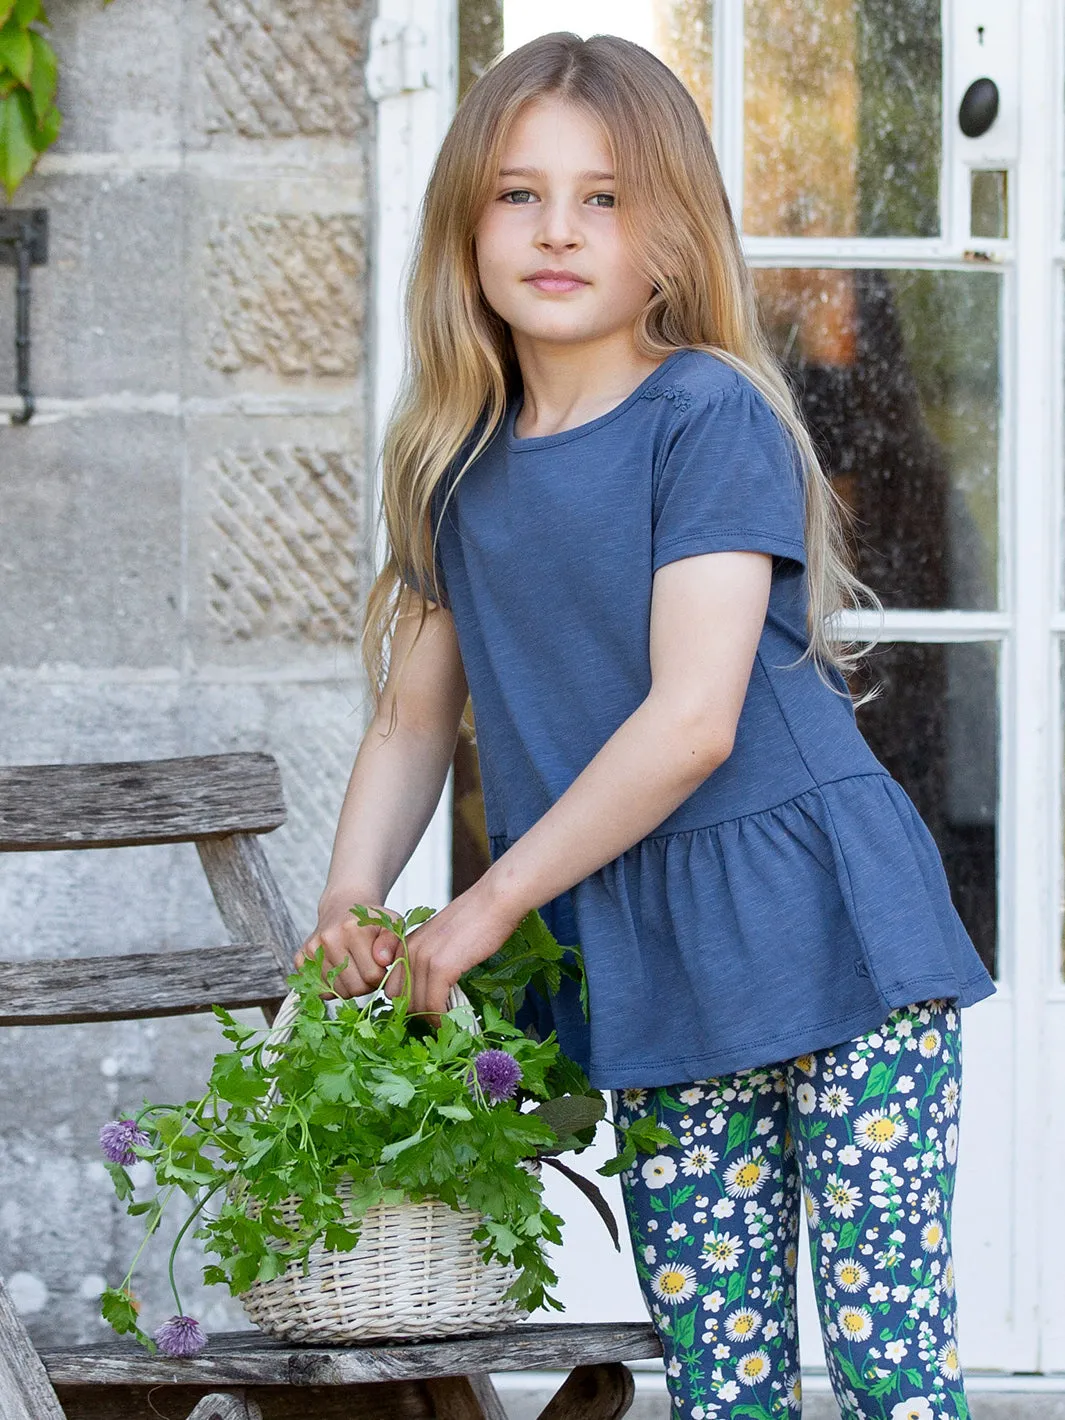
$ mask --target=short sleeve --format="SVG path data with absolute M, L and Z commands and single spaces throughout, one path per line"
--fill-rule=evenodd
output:
M 675 430 L 660 464 L 654 490 L 652 545 L 653 570 L 680 558 L 712 552 L 734 550 L 762 551 L 804 568 L 804 497 L 800 464 L 791 439 L 768 402 L 749 381 L 738 379 L 736 384 L 710 396 L 706 405 L 688 410 L 682 428 Z

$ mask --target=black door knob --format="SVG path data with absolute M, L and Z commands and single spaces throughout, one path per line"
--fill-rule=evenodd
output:
M 988 131 L 997 117 L 999 106 L 999 89 L 992 79 L 983 76 L 970 84 L 961 101 L 958 118 L 961 130 L 967 138 L 978 138 Z

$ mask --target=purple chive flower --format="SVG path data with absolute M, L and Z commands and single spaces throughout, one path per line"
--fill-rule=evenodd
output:
M 512 1098 L 523 1073 L 520 1065 L 509 1052 L 499 1049 L 489 1049 L 479 1053 L 474 1060 L 474 1069 L 477 1083 L 491 1104 Z
M 105 1155 L 110 1161 L 126 1166 L 137 1162 L 137 1157 L 133 1151 L 134 1146 L 145 1146 L 148 1142 L 148 1134 L 137 1126 L 136 1122 L 131 1119 L 107 1122 L 100 1130 L 99 1141 Z
M 170 1357 L 183 1358 L 196 1355 L 205 1347 L 207 1339 L 197 1320 L 190 1316 L 179 1315 L 172 1317 L 155 1331 L 154 1340 L 163 1354 Z

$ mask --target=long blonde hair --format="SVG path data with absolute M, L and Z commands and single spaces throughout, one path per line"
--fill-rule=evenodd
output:
M 483 297 L 476 266 L 474 230 L 493 191 L 509 131 L 526 104 L 548 95 L 578 106 L 599 122 L 614 154 L 618 215 L 635 265 L 656 290 L 639 315 L 633 334 L 640 355 L 659 362 L 679 347 L 705 349 L 746 376 L 764 396 L 795 442 L 805 483 L 809 644 L 798 661 L 811 657 L 826 685 L 842 694 L 825 673 L 830 666 L 845 674 L 855 666 L 867 646 L 831 639 L 828 623 L 844 608 L 881 607 L 878 598 L 849 569 L 844 527 L 848 512 L 822 469 L 813 442 L 760 321 L 751 273 L 746 265 L 709 134 L 693 99 L 670 69 L 644 48 L 618 37 L 546 34 L 499 59 L 473 84 L 460 105 L 439 151 L 425 196 L 406 299 L 408 345 L 403 379 L 383 443 L 383 509 L 390 555 L 368 594 L 361 647 L 375 706 L 379 705 L 403 582 L 412 580 L 427 594 L 439 599 L 431 506 L 434 490 L 466 443 L 466 456 L 455 472 L 455 483 L 489 443 L 522 379 L 508 328 Z M 423 600 L 419 634 L 427 613 Z

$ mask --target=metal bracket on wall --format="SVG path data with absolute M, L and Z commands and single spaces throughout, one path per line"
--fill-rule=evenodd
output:
M 30 267 L 47 263 L 48 218 L 46 209 L 0 210 L 0 265 L 11 265 L 17 267 L 16 300 L 16 336 L 17 392 L 23 401 L 23 412 L 10 416 L 13 424 L 27 424 L 33 416 L 35 405 L 29 386 L 30 356 Z

